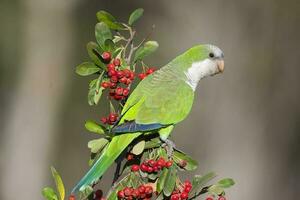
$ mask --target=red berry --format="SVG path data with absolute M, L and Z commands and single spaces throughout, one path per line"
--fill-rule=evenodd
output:
M 158 172 L 159 170 L 158 166 L 154 165 L 156 166 L 153 166 L 153 170 L 154 172 Z
M 76 200 L 75 196 L 74 195 L 70 195 L 69 198 L 69 200 Z
M 218 200 L 225 200 L 227 199 L 223 196 L 219 196 Z
M 117 85 L 117 83 L 110 82 L 110 87 L 111 89 L 115 89 Z
M 184 192 L 183 191 L 180 195 L 181 199 L 187 199 L 188 197 L 188 193 Z
M 153 167 L 156 163 L 155 161 L 151 159 L 152 160 L 148 160 L 147 163 L 151 166 Z
M 121 64 L 121 60 L 119 58 L 115 58 L 113 61 L 113 64 L 116 66 L 120 66 Z
M 125 189 L 124 187 L 124 191 L 123 189 L 125 196 L 129 197 L 127 196 L 130 196 L 132 194 L 131 189 L 131 188 L 126 187 Z
M 119 190 L 117 194 L 118 198 L 123 199 L 121 198 L 125 198 L 125 195 L 123 190 L 120 190 L 120 192 Z
M 167 161 L 165 165 L 168 169 L 170 167 L 173 165 L 173 162 L 171 161 Z
M 129 90 L 130 89 L 127 88 L 123 89 L 123 94 L 122 92 L 123 96 L 128 96 L 129 92 Z
M 124 77 L 124 73 L 121 71 L 117 71 L 117 77 L 120 79 Z
M 116 88 L 115 92 L 116 94 L 121 96 L 123 93 L 123 88 L 119 87 L 117 88 Z
M 118 80 L 117 76 L 112 76 L 110 79 L 111 82 L 113 83 L 117 83 L 118 81 Z
M 109 121 L 111 122 L 115 122 L 117 119 L 117 114 L 111 113 L 109 116 Z
M 123 98 L 123 96 L 115 94 L 113 98 L 117 101 L 124 99 Z
M 189 193 L 191 191 L 192 187 L 193 186 L 188 185 L 186 187 L 185 185 L 184 192 Z
M 142 73 L 141 73 L 137 75 L 139 76 L 138 77 L 142 80 L 146 77 L 146 74 Z
M 152 194 L 153 193 L 153 189 L 152 186 L 146 186 L 145 189 L 145 193 L 148 194 Z
M 211 196 L 210 196 L 205 199 L 207 200 L 213 200 L 215 199 Z
M 107 88 L 110 87 L 110 83 L 108 82 L 102 82 L 101 85 L 103 88 Z
M 123 78 L 120 78 L 119 82 L 122 83 L 126 84 L 127 80 L 127 78 L 125 77 L 121 77 Z
M 98 198 L 100 198 L 104 195 L 103 194 L 102 190 L 98 190 L 95 192 L 95 196 Z
M 131 71 L 128 69 L 124 69 L 123 72 L 125 77 L 128 78 L 130 77 Z
M 139 165 L 132 165 L 131 170 L 134 171 L 138 171 L 139 169 Z
M 161 158 L 157 161 L 157 165 L 160 167 L 164 167 L 165 166 L 165 162 L 163 158 Z
M 141 187 L 140 185 L 138 189 L 140 193 L 140 194 L 144 194 L 145 192 L 145 188 L 146 190 L 145 186 L 141 185 Z
M 134 198 L 138 198 L 140 195 L 140 193 L 138 189 L 135 189 L 132 194 L 132 195 Z
M 132 81 L 131 80 L 127 78 L 126 81 L 125 85 L 126 84 L 127 85 L 131 84 Z
M 113 77 L 111 76 L 116 76 L 117 78 L 117 71 L 113 69 L 112 69 L 108 71 L 108 76 Z
M 130 74 L 129 78 L 130 80 L 134 80 L 135 75 L 133 71 L 130 71 Z
M 172 195 L 175 194 L 179 194 L 181 192 L 177 189 L 173 191 L 172 194 Z
M 109 52 L 103 52 L 102 55 L 103 60 L 107 62 L 109 62 L 111 59 L 111 53 Z
M 181 197 L 177 194 L 173 194 L 172 196 L 171 194 L 171 200 L 179 200 L 180 198 Z
M 186 186 L 188 186 L 192 187 L 192 183 L 188 180 L 185 180 L 184 185 Z
M 107 66 L 107 70 L 110 71 L 111 70 L 115 70 L 115 65 L 113 63 L 109 63 Z
M 143 172 L 146 172 L 148 168 L 148 166 L 146 164 L 142 163 L 140 167 Z
M 105 117 L 103 117 L 100 119 L 102 123 L 106 124 L 108 121 L 109 120 Z
M 149 166 L 147 168 L 147 172 L 150 173 L 154 172 L 153 171 L 153 167 Z
M 129 154 L 128 153 L 127 158 L 128 161 L 133 160 L 133 156 L 134 158 L 133 154 Z
M 154 68 L 149 68 L 146 73 L 148 75 L 153 73 L 156 69 Z

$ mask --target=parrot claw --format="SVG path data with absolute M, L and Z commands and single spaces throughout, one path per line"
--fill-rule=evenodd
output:
M 163 147 L 166 147 L 168 157 L 172 157 L 175 146 L 175 143 L 172 141 L 168 139 L 167 139 L 163 142 L 165 142 L 163 145 Z

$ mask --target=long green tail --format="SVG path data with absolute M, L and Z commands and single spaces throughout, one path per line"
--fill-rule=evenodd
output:
M 117 136 L 115 136 L 109 144 L 105 151 L 100 157 L 86 174 L 72 190 L 72 194 L 73 194 L 79 191 L 83 191 L 87 186 L 92 184 L 96 182 L 105 172 L 113 163 L 128 145 L 136 138 L 142 134 L 143 133 L 127 133 L 129 134 L 124 134 Z

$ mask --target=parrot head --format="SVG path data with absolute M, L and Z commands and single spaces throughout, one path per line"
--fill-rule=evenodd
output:
M 205 45 L 199 45 L 192 48 L 187 51 L 182 55 L 187 64 L 183 69 L 187 79 L 187 82 L 194 90 L 200 80 L 206 77 L 215 75 L 223 72 L 224 70 L 224 55 L 221 49 L 213 45 L 207 44 Z

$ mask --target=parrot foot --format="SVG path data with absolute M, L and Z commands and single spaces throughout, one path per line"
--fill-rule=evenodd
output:
M 166 147 L 168 157 L 172 157 L 174 150 L 175 146 L 176 147 L 174 142 L 168 139 L 167 139 L 163 142 L 165 142 L 163 145 L 163 147 Z

